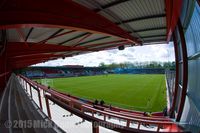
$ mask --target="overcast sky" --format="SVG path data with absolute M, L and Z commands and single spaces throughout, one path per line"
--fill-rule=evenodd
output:
M 39 66 L 54 66 L 71 65 L 75 65 L 94 66 L 99 66 L 100 63 L 103 62 L 106 64 L 117 63 L 129 62 L 133 62 L 138 61 L 138 62 L 151 61 L 162 61 L 160 62 L 169 61 L 174 61 L 174 51 L 173 44 L 171 43 L 167 44 L 163 44 L 149 45 L 143 46 L 129 47 L 124 49 L 126 50 L 119 51 L 118 49 L 95 52 L 87 54 L 80 55 L 72 57 L 65 58 L 63 61 L 63 59 L 59 59 L 42 63 L 36 65 Z

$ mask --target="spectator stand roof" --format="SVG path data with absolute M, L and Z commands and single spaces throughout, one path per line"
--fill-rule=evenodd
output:
M 68 57 L 80 54 L 114 48 L 121 46 L 136 46 L 167 42 L 170 40 L 172 32 L 177 22 L 181 10 L 182 0 L 114 0 L 62 0 L 58 1 L 52 0 L 8 0 L 0 2 L 0 26 L 1 32 L 0 36 L 1 40 L 0 47 L 1 53 L 0 60 L 2 65 L 0 71 L 1 74 L 6 74 L 12 70 L 26 67 L 30 65 L 62 57 Z

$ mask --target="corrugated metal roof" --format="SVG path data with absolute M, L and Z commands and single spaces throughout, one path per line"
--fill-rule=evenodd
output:
M 61 45 L 68 45 L 73 44 L 73 42 L 77 41 L 78 38 L 73 40 L 69 41 L 68 40 L 80 35 L 84 34 L 85 33 L 87 32 L 76 31 L 76 32 L 71 33 L 61 36 L 55 38 L 48 41 L 49 44 L 57 44 L 64 43 Z M 70 31 L 68 30 L 64 30 L 61 34 Z M 66 42 L 67 41 L 69 42 Z
M 164 9 L 164 0 L 131 0 L 127 2 L 122 3 L 124 4 L 118 4 L 120 5 L 113 6 L 109 8 L 112 12 L 116 13 L 122 20 L 126 20 L 134 18 L 138 18 L 142 17 L 149 16 L 157 14 L 161 14 L 165 13 Z
M 150 36 L 157 35 L 161 35 L 166 34 L 166 29 L 160 29 L 158 30 L 151 30 L 142 32 L 138 32 L 139 35 L 141 36 L 145 36 L 152 35 Z
M 141 38 L 143 41 L 142 36 L 150 36 L 155 34 L 155 31 L 150 31 L 146 32 L 138 33 L 137 32 L 133 33 L 135 31 L 154 28 L 162 27 L 166 27 L 165 5 L 165 0 L 120 0 L 122 1 L 116 0 L 98 0 L 100 1 L 94 0 L 88 0 L 82 1 L 83 0 L 79 1 L 79 3 L 95 11 L 99 14 L 105 17 L 111 21 L 117 24 L 119 24 L 120 27 L 128 32 L 130 32 L 132 36 Z M 166 34 L 166 31 L 162 30 L 163 31 L 159 30 L 158 33 Z M 91 8 L 88 4 L 88 3 L 93 4 L 93 8 Z
M 81 5 L 82 5 L 92 10 L 96 9 L 96 6 L 86 0 L 72 0 L 80 4 Z
M 7 31 L 7 40 L 10 42 L 22 42 L 22 40 L 20 40 L 20 36 L 18 32 L 17 33 L 16 29 L 10 29 L 8 30 Z
M 117 23 L 119 21 L 117 20 L 108 14 L 103 11 L 101 11 L 97 13 L 105 17 L 111 21 L 115 23 Z
M 39 42 L 45 39 L 46 39 L 53 34 L 59 30 L 59 28 L 34 28 L 34 29 L 29 37 L 28 42 Z
M 77 2 L 92 10 L 96 11 L 99 14 L 105 17 L 111 21 L 120 25 L 119 26 L 123 29 L 132 34 L 132 36 L 142 38 L 142 34 L 148 35 L 155 34 L 150 32 L 140 33 L 132 33 L 133 31 L 137 31 L 143 29 L 155 28 L 160 27 L 166 27 L 165 5 L 165 0 L 120 0 L 122 1 L 116 0 L 74 0 Z M 130 20 L 136 20 L 134 21 L 128 21 Z M 124 24 L 120 24 L 121 22 Z M 156 31 L 151 31 L 154 32 Z
M 85 42 L 96 39 L 104 37 L 106 37 L 106 35 L 100 34 L 93 34 L 91 35 L 87 38 L 80 42 L 80 43 Z
M 151 28 L 155 28 L 159 27 L 166 26 L 166 21 L 165 17 L 161 17 L 163 18 L 154 18 L 141 20 L 137 21 L 129 22 L 128 25 L 130 26 L 135 30 L 146 29 Z
M 89 45 L 94 44 L 104 43 L 113 41 L 122 40 L 120 38 L 114 37 L 111 37 L 107 38 L 95 41 L 95 42 L 86 43 L 86 44 L 80 46 L 85 46 Z
M 165 36 L 161 36 L 160 38 L 159 36 L 157 37 L 144 38 L 144 41 L 147 42 L 159 40 L 165 40 L 167 38 Z

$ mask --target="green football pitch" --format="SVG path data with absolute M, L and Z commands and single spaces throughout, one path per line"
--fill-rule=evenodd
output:
M 137 110 L 142 111 L 148 111 L 153 112 L 158 111 L 162 111 L 166 104 L 166 92 L 165 79 L 164 75 L 158 74 L 121 74 L 117 75 L 116 73 L 112 75 L 88 76 L 77 77 L 63 78 L 43 79 L 43 82 L 49 83 L 50 86 L 60 91 L 76 96 L 92 100 L 96 99 L 105 101 L 105 103 L 120 107 Z M 40 80 L 37 81 L 41 82 Z

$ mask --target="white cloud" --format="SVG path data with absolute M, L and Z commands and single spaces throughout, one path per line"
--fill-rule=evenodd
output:
M 106 64 L 114 63 L 129 62 L 133 62 L 137 61 L 141 62 L 148 61 L 162 61 L 160 62 L 169 61 L 174 61 L 174 51 L 173 44 L 171 43 L 167 44 L 162 44 L 150 45 L 131 47 L 125 48 L 125 50 L 121 51 L 120 51 L 117 49 L 104 51 L 96 52 L 80 55 L 79 55 L 72 57 L 65 58 L 64 60 L 62 59 L 61 59 L 50 61 L 43 63 L 37 64 L 37 66 L 53 66 L 72 65 L 76 65 L 93 66 L 97 66 L 102 62 L 104 62 Z

